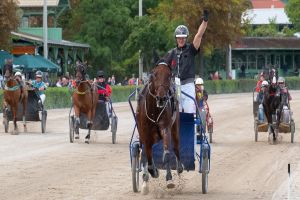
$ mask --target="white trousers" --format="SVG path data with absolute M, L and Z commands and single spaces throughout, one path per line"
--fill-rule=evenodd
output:
M 196 113 L 196 107 L 193 100 L 188 97 L 185 95 L 181 93 L 179 103 L 179 108 L 180 112 L 191 113 Z M 185 92 L 186 93 L 192 97 L 195 98 L 196 94 L 195 93 L 195 87 L 194 83 L 186 83 L 188 84 L 181 85 L 181 91 Z
M 45 94 L 40 94 L 40 96 L 43 106 L 44 104 L 44 102 L 46 98 Z

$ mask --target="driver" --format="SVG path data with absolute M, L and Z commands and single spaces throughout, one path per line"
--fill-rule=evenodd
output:
M 28 84 L 32 85 L 32 87 L 36 89 L 38 92 L 40 98 L 39 103 L 41 99 L 42 106 L 43 104 L 44 106 L 44 102 L 46 98 L 45 91 L 47 88 L 46 84 L 42 81 L 43 73 L 41 71 L 37 71 L 35 74 L 36 79 L 28 82 L 30 83 Z
M 111 116 L 110 105 L 109 107 L 110 102 L 110 98 L 112 91 L 110 85 L 105 82 L 104 72 L 100 70 L 100 71 L 97 72 L 97 77 L 96 81 L 98 90 L 99 98 L 99 100 L 101 100 L 106 103 L 106 109 L 109 117 Z
M 187 42 L 188 36 L 189 36 L 189 32 L 187 27 L 183 25 L 179 25 L 175 30 L 174 34 L 177 46 L 173 49 L 168 52 L 164 59 L 168 65 L 172 68 L 173 74 L 176 76 L 175 81 L 178 88 L 180 87 L 180 90 L 190 95 L 195 99 L 195 87 L 194 83 L 195 75 L 195 57 L 198 53 L 200 49 L 201 40 L 206 29 L 208 21 L 208 16 L 209 14 L 207 10 L 205 10 L 202 18 L 203 20 L 196 33 L 192 43 L 191 44 Z M 179 103 L 180 103 L 179 107 L 180 111 L 188 113 L 196 113 L 196 108 L 193 100 L 182 94 L 181 94 L 179 98 Z

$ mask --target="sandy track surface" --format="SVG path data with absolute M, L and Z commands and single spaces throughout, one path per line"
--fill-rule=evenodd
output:
M 129 150 L 129 143 L 134 123 L 132 115 L 129 109 L 128 103 L 115 103 L 114 107 L 119 118 L 117 137 L 117 144 L 111 144 L 111 131 L 103 131 L 93 132 L 90 145 L 82 143 L 87 130 L 81 130 L 80 139 L 74 144 L 69 143 L 68 109 L 48 110 L 47 133 L 41 135 L 41 124 L 37 122 L 28 123 L 28 132 L 23 134 L 23 128 L 19 122 L 20 135 L 5 134 L 3 125 L 0 129 L 0 200 L 15 199 L 85 199 L 89 200 L 98 199 L 149 199 L 158 198 L 157 194 L 158 182 L 163 182 L 163 176 L 157 181 L 151 181 L 151 189 L 150 194 L 146 196 L 132 192 Z M 276 145 L 269 145 L 267 139 L 267 133 L 259 133 L 259 141 L 254 143 L 254 137 L 252 107 L 252 93 L 213 95 L 209 95 L 209 102 L 214 121 L 214 142 L 211 146 L 212 150 L 211 171 L 209 175 L 209 187 L 208 194 L 204 195 L 201 192 L 201 175 L 197 172 L 184 172 L 181 178 L 181 183 L 184 187 L 181 191 L 169 192 L 162 192 L 165 199 L 287 199 L 289 194 L 292 199 L 300 199 L 300 138 L 299 134 L 300 114 L 300 91 L 290 91 L 293 98 L 291 103 L 296 125 L 295 144 L 290 144 L 290 134 L 283 134 L 283 141 Z M 292 174 L 288 180 L 287 166 L 291 162 Z M 288 194 L 288 183 L 290 183 L 290 193 Z M 10 131 L 13 126 L 10 122 Z

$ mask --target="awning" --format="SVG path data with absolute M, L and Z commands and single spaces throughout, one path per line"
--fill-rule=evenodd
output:
M 26 55 L 18 56 L 14 56 L 13 61 L 15 68 L 21 70 L 26 73 L 27 72 L 33 72 L 39 70 L 45 72 L 56 72 L 59 70 L 59 66 L 46 59 L 41 56 L 37 55 L 37 56 L 30 55 L 24 54 Z

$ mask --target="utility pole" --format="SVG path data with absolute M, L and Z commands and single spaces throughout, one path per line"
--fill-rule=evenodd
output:
M 139 50 L 139 78 L 138 76 L 139 80 L 142 80 L 143 72 L 143 61 L 142 52 L 143 51 Z M 139 0 L 139 18 L 143 17 L 142 16 L 142 0 Z
M 44 56 L 47 60 L 48 58 L 48 31 L 47 18 L 48 20 L 47 15 L 48 17 L 47 8 L 47 0 L 43 0 L 43 39 L 44 47 L 43 45 L 44 49 L 43 47 Z

